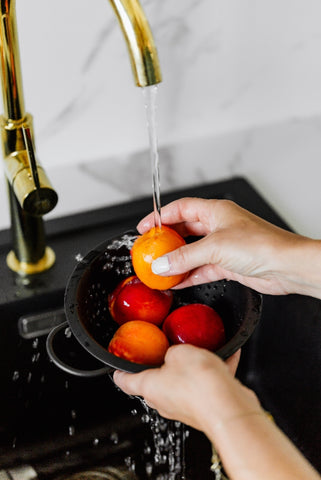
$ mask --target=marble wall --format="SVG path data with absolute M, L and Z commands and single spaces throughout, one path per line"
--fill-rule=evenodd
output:
M 317 206 L 317 196 L 305 200 L 304 205 L 298 205 L 298 187 L 302 198 L 311 192 L 311 182 L 318 188 L 317 176 L 321 155 L 320 135 L 321 89 L 321 3 L 317 0 L 271 0 L 267 2 L 251 0 L 141 0 L 155 36 L 163 74 L 163 82 L 159 85 L 157 118 L 159 144 L 161 148 L 161 176 L 163 189 L 241 174 L 247 176 L 296 229 L 315 235 L 321 235 L 321 226 L 316 228 L 315 216 L 321 214 Z M 16 0 L 26 107 L 34 117 L 38 155 L 61 196 L 54 216 L 128 199 L 150 191 L 147 131 L 142 91 L 134 85 L 125 44 L 116 19 L 108 0 L 87 1 L 83 0 Z M 80 199 L 70 193 L 70 186 L 87 184 L 86 193 Z M 7 214 L 5 210 L 1 212 L 2 226 L 8 224 Z M 309 211 L 312 218 L 308 222 L 306 210 L 312 202 L 315 209 Z
M 141 0 L 154 33 L 161 62 L 164 80 L 159 89 L 158 125 L 160 143 L 175 143 L 186 138 L 220 134 L 249 127 L 268 124 L 291 118 L 317 114 L 321 111 L 321 24 L 320 20 L 321 4 L 316 0 L 272 0 L 268 2 L 252 0 Z M 141 90 L 134 86 L 125 45 L 113 12 L 108 1 L 64 0 L 16 0 L 26 105 L 35 118 L 38 148 L 44 162 L 57 165 L 71 163 L 135 151 L 146 147 L 145 117 Z

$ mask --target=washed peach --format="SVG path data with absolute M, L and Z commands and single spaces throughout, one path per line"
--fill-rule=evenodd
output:
M 143 283 L 136 276 L 132 276 L 121 281 L 113 292 L 108 296 L 108 304 L 111 315 L 116 322 L 120 325 L 133 320 L 141 320 L 150 322 L 156 325 L 160 325 L 168 314 L 172 303 L 173 297 L 172 292 L 168 290 L 164 291 L 151 289 Z
M 116 356 L 135 363 L 156 366 L 163 364 L 165 354 L 169 346 L 168 340 L 162 330 L 155 325 L 151 323 L 139 320 L 133 320 L 125 323 L 118 328 L 110 342 L 108 347 L 108 351 Z
M 169 276 L 161 276 L 153 273 L 151 267 L 152 263 L 155 259 L 168 253 L 184 245 L 185 241 L 175 230 L 162 224 L 162 227 L 154 227 L 137 238 L 134 243 L 131 250 L 131 255 L 133 267 L 136 274 L 141 281 L 152 289 L 166 290 L 174 286 L 183 281 L 186 275 L 182 274 Z
M 165 320 L 162 328 L 171 344 L 186 343 L 214 351 L 221 347 L 225 342 L 225 331 L 222 319 L 214 309 L 204 304 L 190 304 L 178 308 L 169 314 Z

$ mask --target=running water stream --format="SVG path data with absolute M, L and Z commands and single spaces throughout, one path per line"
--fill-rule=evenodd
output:
M 141 399 L 140 400 L 146 413 L 142 417 L 143 422 L 149 424 L 153 439 L 153 446 L 147 446 L 145 453 L 154 452 L 151 460 L 146 462 L 146 473 L 157 480 L 185 480 L 185 440 L 189 433 L 180 422 L 169 421 L 160 416 L 157 411 L 152 409 Z M 158 87 L 155 85 L 143 88 L 145 105 L 150 152 L 150 157 L 152 177 L 153 208 L 154 212 L 154 226 L 161 228 L 162 224 L 161 219 L 160 183 L 159 160 L 156 116 Z M 162 472 L 155 477 L 155 469 Z
M 153 205 L 154 211 L 154 226 L 161 228 L 161 211 L 160 188 L 159 159 L 158 147 L 157 128 L 156 120 L 157 98 L 158 89 L 157 85 L 151 85 L 153 86 L 144 87 L 143 92 L 145 101 L 145 105 L 150 151 L 150 155 L 152 178 Z

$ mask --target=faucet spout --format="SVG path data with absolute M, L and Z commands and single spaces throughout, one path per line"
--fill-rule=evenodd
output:
M 34 138 L 32 116 L 25 112 L 17 29 L 15 0 L 0 0 L 0 48 L 1 80 L 4 112 L 0 119 L 0 128 L 4 163 L 8 186 L 11 217 L 13 251 L 8 254 L 7 263 L 12 270 L 22 275 L 26 275 L 43 272 L 52 266 L 55 260 L 54 252 L 46 245 L 42 216 L 52 210 L 56 205 L 58 197 L 43 169 L 37 159 L 34 147 Z M 138 0 L 109 0 L 115 12 L 126 40 L 136 85 L 143 87 L 156 84 L 162 81 L 158 57 L 152 34 L 143 10 Z
M 162 81 L 161 73 L 157 51 L 154 42 L 153 36 L 143 10 L 138 0 L 109 0 L 112 6 L 118 19 L 127 43 L 130 58 L 135 81 L 137 86 L 144 87 L 156 84 Z

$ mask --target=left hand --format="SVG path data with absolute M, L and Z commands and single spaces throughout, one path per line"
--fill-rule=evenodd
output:
M 164 364 L 159 368 L 146 370 L 136 374 L 131 374 L 118 371 L 114 372 L 114 381 L 126 394 L 142 396 L 148 405 L 158 411 L 163 417 L 182 422 L 206 433 L 208 425 L 208 419 L 213 418 L 217 422 L 223 421 L 231 416 L 256 409 L 260 409 L 259 403 L 256 398 L 255 394 L 242 385 L 234 377 L 240 356 L 240 351 L 235 354 L 225 363 L 216 355 L 204 349 L 185 344 L 171 346 L 166 354 Z

